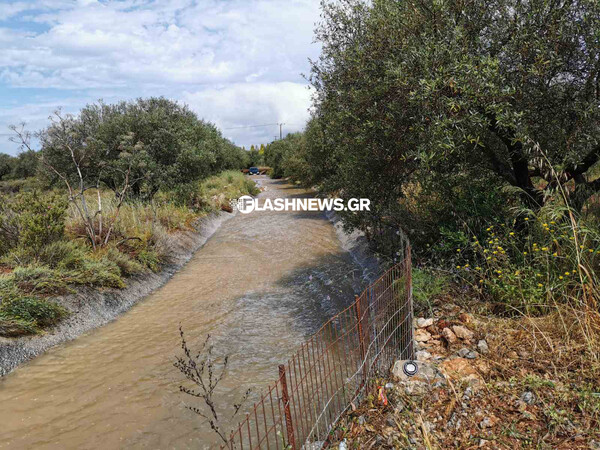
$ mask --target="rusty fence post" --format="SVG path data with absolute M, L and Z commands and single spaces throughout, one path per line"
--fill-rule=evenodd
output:
M 411 248 L 410 244 L 407 244 L 405 259 L 404 264 L 405 268 L 406 296 L 407 294 L 406 302 L 408 310 L 408 336 L 409 342 L 407 359 L 413 360 L 415 356 L 414 354 L 413 321 L 413 301 L 412 278 L 412 261 Z
M 360 359 L 360 364 L 363 364 L 362 369 L 362 378 L 361 389 L 366 379 L 366 373 L 364 364 L 366 364 L 366 353 L 364 345 L 364 338 L 362 324 L 362 315 L 360 303 L 360 298 L 357 294 L 355 297 L 355 309 L 357 320 L 357 326 L 359 339 Z
M 279 375 L 282 382 L 282 398 L 284 406 L 284 410 L 286 426 L 286 430 L 289 444 L 292 450 L 296 450 L 297 449 L 295 441 L 294 431 L 291 414 L 289 402 L 289 397 L 287 385 L 285 366 L 283 365 L 279 365 Z

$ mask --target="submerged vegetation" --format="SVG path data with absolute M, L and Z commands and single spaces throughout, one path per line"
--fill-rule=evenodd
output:
M 76 117 L 56 115 L 51 126 L 37 135 L 43 145 L 40 151 L 28 150 L 24 154 L 32 155 L 30 178 L 20 179 L 13 168 L 0 183 L 0 336 L 16 336 L 37 332 L 57 323 L 70 312 L 52 298 L 75 292 L 78 286 L 124 288 L 128 277 L 158 270 L 170 257 L 170 234 L 193 230 L 197 219 L 212 211 L 227 210 L 230 199 L 258 193 L 255 185 L 238 171 L 226 169 L 242 168 L 247 164 L 245 153 L 223 138 L 213 126 L 200 121 L 186 108 L 164 99 L 150 99 L 116 105 L 93 105 L 86 108 Z M 28 149 L 31 136 L 22 129 L 15 129 L 19 141 Z

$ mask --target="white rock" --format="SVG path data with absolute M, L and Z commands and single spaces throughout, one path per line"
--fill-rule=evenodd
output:
M 431 339 L 431 334 L 425 330 L 423 329 L 417 329 L 414 336 L 414 340 L 418 342 L 425 342 Z
M 450 328 L 445 328 L 442 330 L 442 334 L 450 344 L 454 343 L 457 341 L 457 337 L 454 333 Z
M 432 356 L 428 351 L 423 350 L 421 351 L 417 351 L 415 354 L 416 359 L 419 361 L 425 361 L 431 359 L 431 355 Z
M 469 340 L 473 338 L 474 334 L 474 333 L 464 326 L 456 325 L 452 327 L 453 331 L 458 338 L 463 339 Z
M 417 327 L 420 328 L 426 328 L 432 325 L 434 321 L 433 318 L 418 318 L 417 321 Z

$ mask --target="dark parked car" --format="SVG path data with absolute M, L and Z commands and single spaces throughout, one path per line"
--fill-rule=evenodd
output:
M 256 167 L 250 167 L 249 170 L 249 175 L 259 175 L 259 169 Z

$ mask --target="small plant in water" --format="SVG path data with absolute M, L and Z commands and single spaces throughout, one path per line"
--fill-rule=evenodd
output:
M 183 328 L 180 325 L 181 346 L 185 356 L 179 356 L 174 364 L 184 376 L 197 387 L 191 388 L 181 385 L 180 391 L 197 399 L 201 399 L 203 403 L 202 407 L 185 406 L 190 410 L 205 419 L 213 430 L 225 444 L 229 441 L 219 420 L 226 414 L 218 412 L 218 407 L 215 402 L 215 389 L 225 376 L 230 356 L 216 357 L 213 354 L 214 347 L 210 342 L 211 337 L 209 333 L 195 356 L 189 348 L 185 339 Z M 239 401 L 232 406 L 233 411 L 229 418 L 230 419 L 236 416 L 252 390 L 248 389 Z

